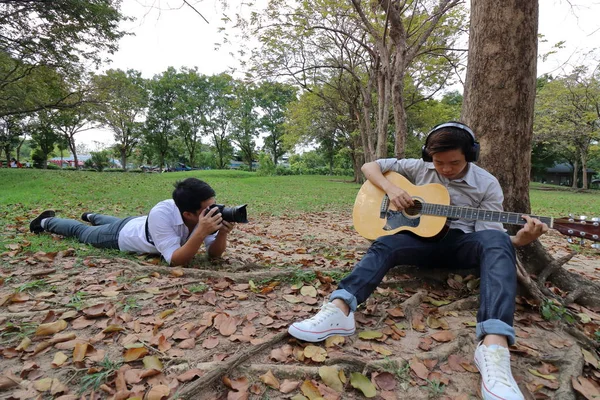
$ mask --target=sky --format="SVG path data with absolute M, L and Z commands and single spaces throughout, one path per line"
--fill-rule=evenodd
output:
M 122 28 L 131 34 L 121 39 L 118 52 L 111 56 L 112 62 L 106 68 L 134 69 L 140 71 L 144 78 L 150 78 L 172 66 L 178 69 L 182 67 L 197 67 L 199 72 L 206 75 L 216 74 L 233 69 L 235 75 L 243 73 L 234 55 L 240 48 L 248 48 L 253 41 L 247 39 L 221 46 L 217 51 L 214 44 L 222 42 L 223 35 L 220 31 L 222 15 L 221 0 L 188 1 L 197 11 L 180 0 L 123 0 L 122 11 L 125 15 L 134 17 L 135 21 L 123 23 Z M 549 52 L 554 44 L 565 40 L 564 48 L 544 61 L 538 60 L 538 76 L 544 73 L 558 75 L 568 70 L 568 66 L 581 64 L 582 60 L 578 55 L 600 45 L 600 0 L 540 0 L 539 33 L 544 37 L 538 46 L 540 56 Z M 77 141 L 86 144 L 90 150 L 94 151 L 113 143 L 112 133 L 101 128 L 78 133 Z M 248 12 L 248 8 L 243 6 L 233 6 L 233 12 Z M 243 3 L 238 0 L 229 0 L 230 5 Z

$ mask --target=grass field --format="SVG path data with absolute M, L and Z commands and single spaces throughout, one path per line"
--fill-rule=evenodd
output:
M 83 211 L 92 211 L 119 216 L 140 215 L 146 214 L 156 202 L 170 197 L 174 182 L 191 176 L 206 180 L 217 191 L 217 202 L 231 206 L 248 203 L 249 218 L 258 218 L 262 215 L 289 215 L 314 211 L 350 212 L 360 185 L 349 182 L 349 178 L 321 176 L 290 176 L 260 177 L 254 173 L 239 171 L 197 171 L 157 174 L 107 173 L 21 169 L 0 169 L 0 224 L 3 228 L 0 237 L 0 245 L 3 249 L 6 244 L 15 241 L 15 236 L 29 220 L 45 209 L 55 209 L 60 217 L 78 218 Z M 600 191 L 580 193 L 553 187 L 534 184 L 531 191 L 532 214 L 558 217 L 572 213 L 576 215 L 600 216 Z M 39 246 L 51 252 L 55 244 L 45 235 L 32 240 L 32 250 Z

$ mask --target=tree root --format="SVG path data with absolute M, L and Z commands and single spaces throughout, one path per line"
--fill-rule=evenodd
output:
M 554 398 L 564 400 L 574 400 L 578 397 L 572 388 L 571 377 L 575 377 L 581 375 L 584 365 L 583 355 L 579 346 L 571 346 L 571 347 L 562 359 L 560 363 L 563 367 L 560 372 L 559 379 L 560 387 L 554 394 Z
M 209 372 L 190 384 L 184 387 L 180 393 L 179 391 L 179 398 L 186 399 L 199 399 L 199 397 L 205 389 L 213 384 L 224 375 L 228 373 L 246 360 L 268 348 L 272 347 L 279 342 L 288 336 L 287 330 L 277 334 L 267 341 L 252 347 L 249 349 L 244 351 L 227 361 L 214 364 Z
M 473 295 L 468 297 L 460 299 L 449 304 L 442 306 L 438 307 L 438 312 L 443 313 L 453 311 L 461 311 L 476 310 L 479 305 L 479 295 Z

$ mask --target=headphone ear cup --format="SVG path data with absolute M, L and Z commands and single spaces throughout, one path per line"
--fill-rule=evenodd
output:
M 429 154 L 426 149 L 426 145 L 422 146 L 422 157 L 423 161 L 428 162 L 432 162 L 432 158 Z
M 474 142 L 469 159 L 466 160 L 470 162 L 475 162 L 478 160 L 480 151 L 480 146 L 478 142 Z

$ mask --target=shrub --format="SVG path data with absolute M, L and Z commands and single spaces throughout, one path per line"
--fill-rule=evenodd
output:
M 125 170 L 121 168 L 107 168 L 102 171 L 106 172 L 125 172 Z

